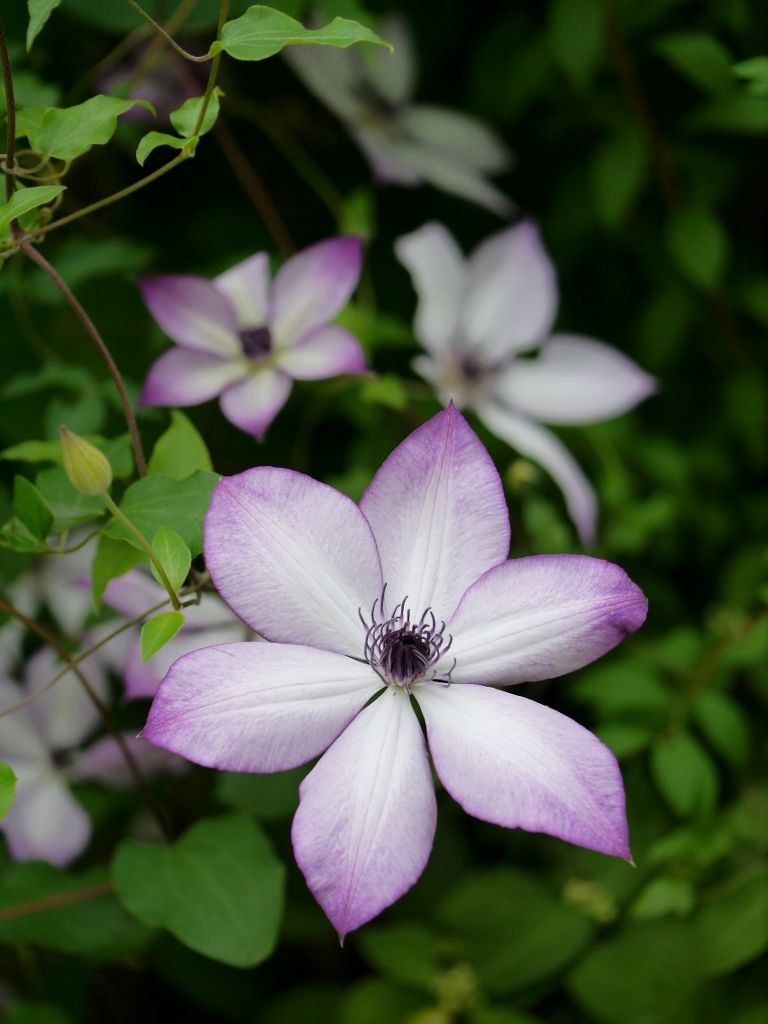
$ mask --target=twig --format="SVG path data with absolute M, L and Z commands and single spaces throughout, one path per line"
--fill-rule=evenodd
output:
M 178 54 L 186 60 L 199 63 L 208 62 L 213 59 L 209 54 L 205 54 L 198 56 L 192 54 L 187 51 L 178 44 L 164 27 L 154 19 L 134 0 L 127 0 L 127 2 L 158 34 L 162 36 L 168 45 Z
M 0 21 L 0 61 L 2 65 L 3 80 L 6 104 L 7 150 L 5 157 L 5 180 L 6 200 L 10 201 L 14 191 L 15 151 L 16 122 L 15 109 L 15 99 L 10 62 L 4 30 Z
M 0 922 L 12 920 L 68 906 L 114 892 L 114 885 L 111 881 L 107 880 L 78 889 L 54 894 L 11 906 L 0 908 Z

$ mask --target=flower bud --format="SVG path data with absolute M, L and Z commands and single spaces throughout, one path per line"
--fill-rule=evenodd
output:
M 92 496 L 99 495 L 107 491 L 112 481 L 112 471 L 110 463 L 104 454 L 92 444 L 63 426 L 60 430 L 64 467 L 68 478 L 73 487 L 81 493 Z

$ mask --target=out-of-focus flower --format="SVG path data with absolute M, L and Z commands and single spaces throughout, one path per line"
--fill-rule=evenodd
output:
M 466 260 L 449 232 L 439 223 L 430 223 L 397 241 L 396 253 L 411 275 L 418 299 L 414 330 L 428 354 L 413 360 L 416 371 L 434 386 L 442 401 L 452 400 L 460 407 L 474 409 L 490 431 L 545 468 L 561 488 L 571 517 L 584 544 L 594 541 L 597 516 L 596 497 L 590 482 L 560 440 L 538 421 L 561 425 L 592 423 L 624 413 L 655 391 L 655 380 L 619 351 L 603 342 L 573 334 L 551 333 L 559 300 L 555 271 L 534 223 L 525 222 L 488 237 Z
M 506 217 L 514 207 L 507 197 L 484 177 L 508 168 L 511 156 L 495 133 L 476 119 L 451 109 L 412 102 L 415 83 L 415 56 L 409 32 L 401 19 L 394 17 L 383 20 L 378 32 L 394 45 L 394 54 L 381 47 L 354 47 L 344 51 L 326 47 L 297 46 L 286 48 L 285 57 L 305 84 L 343 121 L 367 157 L 378 181 L 413 187 L 425 183 L 463 197 Z
M 11 855 L 17 860 L 40 859 L 62 867 L 75 859 L 88 845 L 92 829 L 88 815 L 70 791 L 69 784 L 73 780 L 94 779 L 118 786 L 126 784 L 127 773 L 117 766 L 122 757 L 112 736 L 97 740 L 92 749 L 80 750 L 82 742 L 97 729 L 100 719 L 97 709 L 73 675 L 67 675 L 31 704 L 0 718 L 0 758 L 10 764 L 17 777 L 16 797 L 9 813 L 0 821 Z M 0 710 L 11 707 L 27 696 L 46 686 L 62 667 L 49 648 L 42 648 L 26 662 L 24 683 L 19 686 L 6 677 L 0 679 Z M 178 758 L 159 757 L 151 745 L 128 733 L 123 737 L 147 774 L 178 771 L 183 765 Z M 81 663 L 90 683 L 102 697 L 106 691 L 106 684 L 98 659 L 87 658 Z
M 150 103 L 154 109 L 155 115 L 144 106 L 136 105 L 123 115 L 123 119 L 162 125 L 168 123 L 170 114 L 190 98 L 204 93 L 206 74 L 201 65 L 189 64 L 164 46 L 150 54 L 148 44 L 142 43 L 134 48 L 115 65 L 96 78 L 97 91 L 130 99 L 141 99 Z M 194 42 L 181 39 L 181 45 L 194 47 Z
M 220 396 L 221 411 L 234 425 L 261 439 L 290 392 L 293 379 L 311 380 L 365 372 L 365 360 L 358 341 L 346 330 L 330 323 L 346 304 L 358 281 L 362 257 L 362 243 L 357 237 L 337 237 L 313 245 L 288 260 L 270 283 L 267 253 L 258 253 L 212 280 L 190 275 L 165 275 L 142 278 L 141 291 L 149 311 L 168 336 L 179 346 L 162 355 L 150 370 L 141 398 L 144 405 L 189 406 Z
M 507 559 L 511 532 L 501 482 L 487 451 L 452 405 L 409 436 L 384 462 L 358 505 L 328 486 L 290 470 L 262 466 L 219 482 L 206 519 L 206 564 L 222 596 L 244 621 L 272 643 L 227 644 L 192 652 L 174 663 L 159 689 L 143 734 L 154 743 L 204 765 L 236 771 L 273 772 L 293 768 L 327 751 L 303 782 L 292 834 L 296 858 L 315 896 L 341 936 L 376 916 L 415 883 L 427 861 L 435 834 L 436 804 L 427 746 L 410 699 L 417 701 L 425 722 L 432 763 L 446 790 L 473 816 L 496 824 L 542 832 L 609 854 L 629 858 L 623 787 L 615 757 L 597 738 L 559 712 L 499 690 L 498 686 L 556 677 L 593 661 L 642 624 L 647 610 L 644 595 L 617 565 L 578 554 Z

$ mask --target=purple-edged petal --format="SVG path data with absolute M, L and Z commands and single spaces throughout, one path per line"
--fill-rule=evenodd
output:
M 573 457 L 559 439 L 548 429 L 493 402 L 488 401 L 477 405 L 476 411 L 489 430 L 512 446 L 522 455 L 541 465 L 552 477 L 562 491 L 568 511 L 583 544 L 588 545 L 594 542 L 597 522 L 597 504 L 595 492 L 590 482 Z
M 109 581 L 104 591 L 103 598 L 104 603 L 128 618 L 132 618 L 145 614 L 154 606 L 168 598 L 167 591 L 144 571 L 135 569 Z M 186 614 L 197 606 L 193 606 L 189 609 L 184 609 Z
M 141 404 L 147 406 L 173 406 L 177 407 L 194 405 L 210 400 L 247 373 L 247 367 L 243 360 L 226 360 L 213 355 L 176 348 L 164 353 L 151 367 L 141 395 Z
M 360 608 L 369 608 L 382 589 L 381 569 L 370 525 L 354 503 L 339 492 L 300 473 L 273 467 L 258 467 L 222 480 L 214 490 L 204 529 L 206 563 L 220 595 L 253 630 L 272 641 L 306 644 L 361 658 L 365 633 L 357 615 Z
M 151 314 L 166 334 L 179 345 L 192 350 L 218 355 L 222 357 L 235 356 L 241 352 L 237 333 L 238 327 L 235 311 L 227 298 L 207 279 L 191 275 L 158 275 L 141 278 L 139 282 L 143 298 Z
M 588 556 L 567 554 L 531 556 L 508 561 L 491 569 L 468 589 L 446 627 L 454 641 L 449 655 L 457 661 L 451 678 L 456 682 L 503 685 L 552 678 L 577 669 L 600 657 L 643 623 L 648 609 L 645 595 L 618 565 Z
M 556 424 L 585 424 L 613 417 L 626 412 L 652 393 L 656 387 L 654 379 L 618 350 L 604 343 L 585 337 L 561 334 L 553 336 L 543 345 L 536 359 L 519 359 L 497 378 L 495 390 L 500 401 L 534 418 Z
M 250 257 L 224 272 L 214 279 L 215 288 L 228 299 L 236 314 L 239 328 L 264 326 L 269 320 L 269 289 L 270 277 L 269 256 L 263 252 Z
M 300 803 L 292 827 L 293 851 L 310 889 L 341 937 L 366 923 L 404 894 L 416 881 L 426 865 L 433 841 L 436 823 L 436 803 L 424 738 L 405 692 L 388 690 L 349 725 L 300 786 Z
M 343 374 L 363 374 L 367 369 L 364 355 L 359 342 L 350 332 L 338 326 L 326 326 L 304 337 L 294 346 L 277 353 L 277 366 L 294 379 L 303 380 L 323 379 Z
M 361 239 L 353 236 L 339 236 L 321 242 L 301 251 L 286 262 L 275 277 L 272 294 L 272 316 L 271 325 L 276 347 L 281 348 L 290 345 L 304 334 L 327 323 L 341 311 L 348 301 L 357 283 L 361 269 L 363 252 Z
M 359 504 L 371 525 L 379 552 L 389 600 L 394 605 L 408 596 L 408 605 L 417 618 L 429 605 L 438 618 L 448 618 L 468 586 L 482 573 L 508 556 L 510 535 L 509 520 L 500 477 L 484 446 L 452 404 L 406 438 L 382 464 Z
M 234 384 L 221 394 L 220 405 L 224 416 L 237 427 L 261 440 L 277 414 L 286 402 L 292 386 L 291 379 L 283 373 L 270 369 L 261 369 L 251 373 L 244 379 Z
M 510 154 L 496 133 L 476 118 L 452 109 L 424 104 L 416 104 L 404 109 L 399 117 L 399 123 L 410 138 L 440 154 L 444 161 L 452 161 L 477 171 L 492 173 L 506 169 L 510 163 Z
M 86 751 L 78 755 L 68 770 L 69 777 L 75 781 L 94 780 L 118 789 L 133 788 L 135 781 L 120 746 L 111 735 L 103 737 L 90 745 Z M 186 761 L 136 736 L 135 731 L 122 733 L 122 739 L 141 768 L 143 775 L 147 778 L 181 774 L 189 768 Z
M 458 245 L 442 224 L 432 222 L 397 240 L 395 244 L 396 255 L 409 272 L 418 296 L 418 303 L 415 318 L 415 329 L 419 340 L 428 351 L 438 353 L 444 351 L 455 336 L 461 305 L 464 274 L 464 260 Z
M 558 293 L 554 267 L 542 243 L 536 224 L 527 221 L 492 236 L 478 246 L 469 259 L 467 271 L 467 288 L 462 318 L 462 332 L 469 346 L 481 352 L 485 360 L 502 360 L 521 350 L 534 347 L 541 343 L 550 330 L 558 306 Z
M 429 746 L 437 774 L 450 795 L 472 816 L 502 826 L 549 834 L 575 844 L 626 859 L 630 857 L 622 780 L 614 755 L 591 733 L 567 717 L 547 707 L 518 696 L 476 686 L 454 685 L 445 688 L 433 686 L 418 689 L 418 700 L 426 721 Z
M 326 750 L 381 684 L 368 666 L 334 653 L 309 647 L 254 642 L 208 647 L 185 656 L 174 664 L 160 686 L 142 735 L 153 743 L 201 765 L 233 771 L 275 772 L 299 766 Z
M 52 750 L 62 750 L 78 744 L 94 729 L 101 719 L 100 713 L 74 673 L 68 673 L 49 689 L 44 689 L 65 666 L 57 657 L 50 647 L 42 647 L 27 660 L 25 667 L 26 693 L 45 691 L 41 696 L 29 705 L 26 711 L 34 728 Z M 106 694 L 107 682 L 100 664 L 89 659 L 84 662 L 82 668 L 96 695 L 103 698 Z
M 16 799 L 7 816 L 0 822 L 0 826 L 5 834 L 11 854 L 16 860 L 43 860 L 59 867 L 65 867 L 87 847 L 92 830 L 89 817 L 49 764 L 43 772 L 38 768 L 31 771 L 23 764 L 13 765 L 18 778 Z

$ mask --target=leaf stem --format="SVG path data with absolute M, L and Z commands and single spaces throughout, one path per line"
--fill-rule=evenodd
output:
M 11 69 L 5 34 L 2 22 L 0 22 L 0 61 L 2 65 L 2 71 L 6 105 L 7 149 L 5 156 L 5 184 L 6 198 L 9 202 L 14 192 L 16 122 L 15 99 Z
M 186 60 L 199 63 L 211 61 L 213 59 L 210 54 L 205 54 L 198 56 L 191 54 L 179 45 L 166 30 L 164 27 L 155 20 L 134 0 L 127 0 L 127 3 L 159 34 L 164 38 L 167 44 L 171 46 L 174 51 Z
M 153 548 L 141 532 L 117 505 L 105 490 L 101 496 L 114 518 L 118 520 L 137 540 L 151 561 L 168 593 L 174 610 L 178 610 L 182 607 L 178 596 Z

